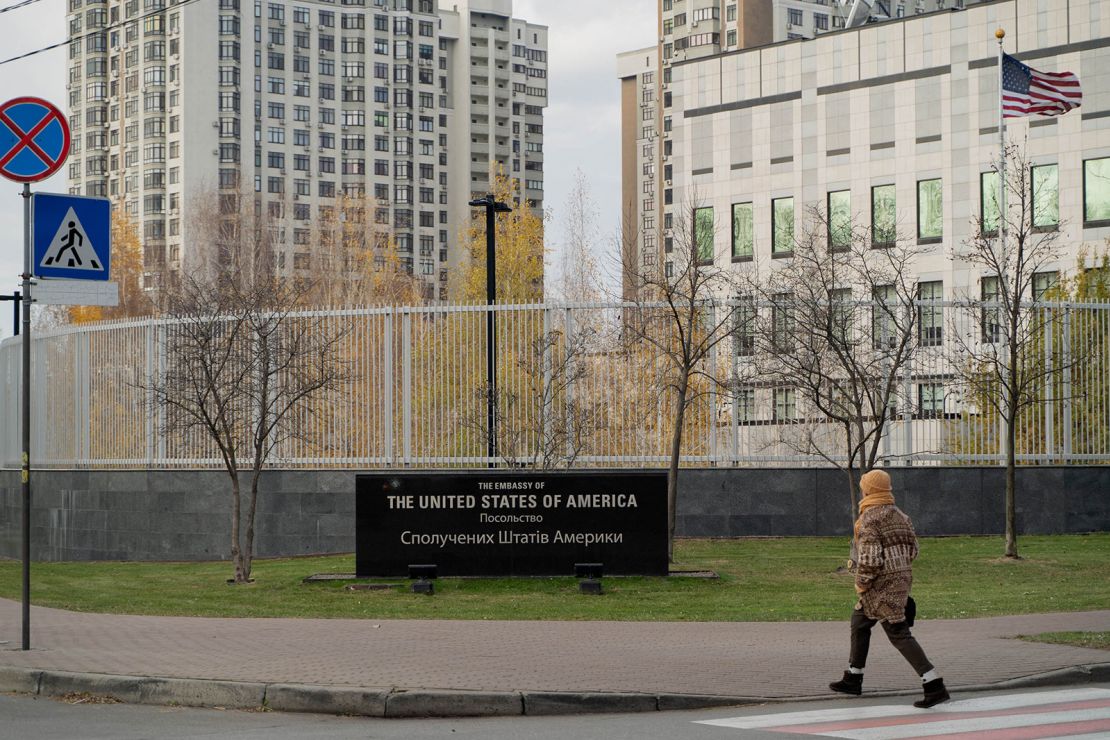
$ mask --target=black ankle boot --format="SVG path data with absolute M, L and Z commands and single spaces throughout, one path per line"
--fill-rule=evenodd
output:
M 914 702 L 914 706 L 918 708 L 928 708 L 950 699 L 950 695 L 944 685 L 942 678 L 938 678 L 923 684 L 924 695 L 922 699 Z
M 846 670 L 842 679 L 829 684 L 829 688 L 834 691 L 854 695 L 861 695 L 862 691 L 862 686 L 863 674 L 856 674 Z

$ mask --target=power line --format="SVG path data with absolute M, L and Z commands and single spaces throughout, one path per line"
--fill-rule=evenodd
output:
M 22 0 L 22 2 L 17 3 L 13 5 L 2 8 L 0 8 L 0 14 L 4 13 L 24 7 L 35 3 L 41 0 Z
M 174 9 L 196 2 L 196 0 L 183 0 L 168 8 L 157 9 L 136 17 L 117 22 L 86 34 L 49 45 L 0 61 L 0 65 L 2 65 L 29 57 L 67 45 L 74 42 L 80 42 L 97 35 L 104 34 L 112 30 L 116 30 L 132 23 L 136 23 L 150 17 L 167 13 Z M 40 0 L 23 0 L 23 2 L 7 9 L 14 9 Z

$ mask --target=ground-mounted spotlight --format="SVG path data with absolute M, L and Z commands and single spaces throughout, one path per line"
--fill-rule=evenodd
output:
M 408 567 L 409 578 L 414 580 L 411 587 L 412 593 L 430 595 L 434 595 L 434 585 L 431 581 L 437 578 L 437 564 L 410 564 Z
M 579 592 L 583 594 L 594 595 L 602 595 L 602 589 L 601 578 L 603 571 L 603 563 L 575 563 L 575 577 L 582 579 L 579 583 Z
M 579 582 L 579 592 L 588 595 L 602 595 L 602 582 L 598 579 L 584 579 Z

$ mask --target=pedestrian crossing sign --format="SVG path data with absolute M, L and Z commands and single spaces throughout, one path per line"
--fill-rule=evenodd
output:
M 111 243 L 110 222 L 110 200 L 101 198 L 42 193 L 32 195 L 33 253 L 32 273 L 38 278 L 62 278 L 105 281 L 109 279 Z

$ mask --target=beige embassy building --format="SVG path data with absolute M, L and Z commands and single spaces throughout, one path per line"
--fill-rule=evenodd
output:
M 513 17 L 511 0 L 206 0 L 186 4 L 164 0 L 69 0 L 68 100 L 74 152 L 68 169 L 70 192 L 110 197 L 138 223 L 143 243 L 146 286 L 154 287 L 165 272 L 190 271 L 213 230 L 195 225 L 205 203 L 215 203 L 221 227 L 243 213 L 263 216 L 269 228 L 274 269 L 292 277 L 311 269 L 320 224 L 333 216 L 342 196 L 372 200 L 373 222 L 395 240 L 402 266 L 422 279 L 426 300 L 446 300 L 449 275 L 463 257 L 457 236 L 472 214 L 467 201 L 490 188 L 491 173 L 500 168 L 523 183 L 525 196 L 543 209 L 543 115 L 547 102 L 547 28 Z M 218 258 L 231 259 L 249 228 L 218 230 Z
M 788 269 L 790 240 L 810 207 L 847 209 L 864 227 L 896 225 L 900 236 L 917 240 L 927 251 L 914 267 L 923 298 L 989 295 L 991 283 L 958 256 L 982 207 L 981 194 L 998 153 L 998 81 L 996 28 L 1006 28 L 1005 50 L 1038 70 L 1076 72 L 1083 86 L 1083 106 L 1061 117 L 1007 119 L 1007 136 L 1022 145 L 1033 165 L 1039 209 L 1047 215 L 1039 226 L 1060 229 L 1066 254 L 1041 277 L 1041 285 L 1053 280 L 1052 272 L 1074 270 L 1080 249 L 1104 247 L 1110 228 L 1110 5 L 1104 0 L 1011 0 L 918 15 L 800 40 L 673 63 L 667 90 L 670 94 L 669 123 L 660 133 L 663 148 L 657 242 L 640 244 L 639 261 L 669 267 L 675 219 L 693 219 L 695 206 L 718 225 L 712 249 L 717 265 L 754 263 Z
M 657 257 L 658 225 L 673 218 L 673 211 L 666 199 L 673 185 L 675 126 L 681 124 L 683 115 L 675 99 L 674 78 L 678 66 L 688 66 L 745 49 L 764 47 L 776 42 L 809 39 L 828 33 L 952 8 L 959 9 L 979 0 L 849 0 L 843 3 L 830 0 L 658 0 L 658 42 L 651 46 L 618 55 L 618 77 L 621 81 L 622 147 L 622 232 L 636 237 L 629 247 L 638 250 L 645 266 L 650 267 Z M 839 60 L 822 60 L 818 63 L 835 64 Z M 626 279 L 624 291 L 627 297 L 630 285 Z

